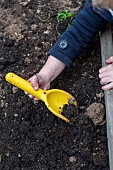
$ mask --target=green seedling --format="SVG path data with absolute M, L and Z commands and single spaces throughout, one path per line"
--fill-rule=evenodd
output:
M 57 23 L 58 21 L 56 28 L 56 30 L 59 36 L 60 35 L 62 34 L 58 31 L 58 27 L 60 23 L 61 25 L 61 22 L 67 19 L 71 20 L 69 21 L 68 21 L 67 25 L 67 29 L 71 24 L 72 20 L 76 13 L 77 12 L 73 13 L 72 13 L 66 10 L 62 10 L 59 14 L 58 12 L 57 19 Z
M 64 10 L 60 12 L 57 17 L 57 21 L 59 22 L 65 20 L 67 17 L 73 19 L 73 17 L 74 17 L 76 13 L 71 13 L 66 10 Z

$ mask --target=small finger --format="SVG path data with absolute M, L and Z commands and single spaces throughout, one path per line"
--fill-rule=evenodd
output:
M 25 92 L 23 92 L 27 95 L 29 95 L 29 93 Z
M 31 95 L 29 95 L 29 98 L 33 99 L 34 97 Z
M 39 99 L 38 98 L 34 98 L 35 101 L 39 101 Z
M 39 86 L 38 83 L 38 79 L 36 75 L 35 75 L 31 78 L 27 80 L 31 83 L 31 84 L 34 89 L 34 90 L 38 90 Z
M 99 78 L 101 79 L 108 76 L 108 72 L 101 72 L 103 73 L 99 73 Z
M 105 76 L 107 77 L 103 77 L 100 81 L 101 85 L 107 84 L 111 82 L 111 80 L 109 76 Z
M 103 67 L 99 70 L 100 75 L 101 74 L 104 73 L 104 75 L 106 71 L 107 75 L 109 71 L 113 70 L 113 65 L 111 64 L 108 65 Z
M 31 83 L 34 89 L 34 90 L 38 90 L 39 87 L 37 81 L 37 76 L 35 74 L 34 79 L 33 78 Z
M 108 90 L 113 89 L 113 82 L 111 83 L 110 83 L 106 85 L 102 86 L 102 90 Z
M 103 66 L 100 70 L 99 68 L 99 73 L 105 72 L 107 69 L 105 65 L 104 68 Z
M 106 61 L 108 64 L 113 63 L 113 56 L 109 57 Z

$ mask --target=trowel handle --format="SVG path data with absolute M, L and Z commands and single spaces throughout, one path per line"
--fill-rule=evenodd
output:
M 6 76 L 5 78 L 7 79 L 5 80 L 17 87 L 23 90 L 37 98 L 43 101 L 44 101 L 43 96 L 43 95 L 45 91 L 39 88 L 37 91 L 35 91 L 30 83 L 24 79 L 11 72 L 9 72 Z

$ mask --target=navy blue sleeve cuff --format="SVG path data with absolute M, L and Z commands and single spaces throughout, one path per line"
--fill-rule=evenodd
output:
M 48 55 L 51 55 L 63 62 L 68 68 L 71 68 L 73 65 L 72 56 L 74 59 L 75 54 L 74 51 L 75 53 L 75 48 L 76 48 L 75 43 L 71 42 L 71 38 L 69 42 L 68 37 L 63 36 L 62 35 L 52 48 L 48 51 Z M 78 55 L 79 57 L 79 54 L 82 49 L 76 49 L 76 57 Z M 80 47 L 81 46 L 77 47 L 80 48 Z

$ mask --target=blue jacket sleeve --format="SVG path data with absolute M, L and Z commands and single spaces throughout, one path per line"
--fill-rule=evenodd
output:
M 48 55 L 51 55 L 58 59 L 67 65 L 68 68 L 70 68 L 78 57 L 79 57 L 83 49 L 85 49 L 88 45 L 91 40 L 95 35 L 108 21 L 96 12 L 94 11 L 92 6 L 91 5 L 91 0 L 86 0 L 86 2 L 82 10 L 77 14 L 72 23 L 70 27 L 65 31 L 52 48 L 48 51 Z

